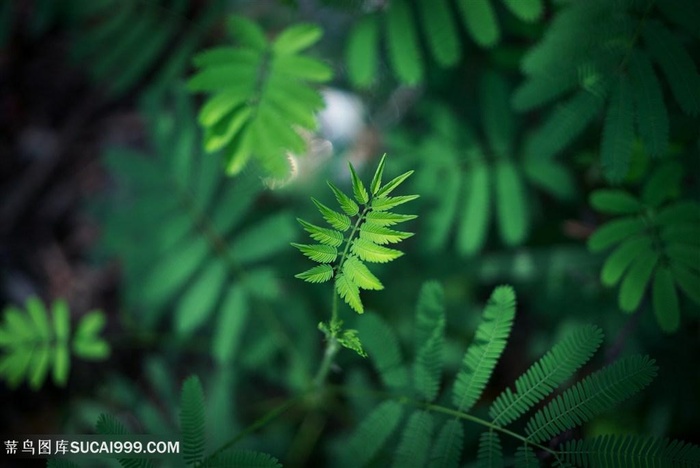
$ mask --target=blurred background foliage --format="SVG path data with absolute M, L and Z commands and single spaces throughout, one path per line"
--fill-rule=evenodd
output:
M 700 352 L 700 74 L 700 13 L 693 0 L 437 0 L 190 0 L 4 0 L 0 6 L 0 295 L 4 318 L 27 306 L 26 328 L 43 327 L 46 311 L 32 296 L 58 301 L 77 331 L 100 308 L 107 325 L 93 324 L 88 337 L 97 348 L 81 352 L 93 362 L 77 360 L 47 379 L 48 360 L 22 383 L 22 372 L 11 371 L 0 385 L 3 433 L 90 433 L 101 412 L 115 415 L 134 432 L 176 433 L 179 390 L 186 376 L 198 374 L 206 396 L 207 450 L 218 448 L 273 409 L 308 388 L 323 356 L 323 338 L 316 325 L 329 317 L 332 290 L 293 278 L 308 262 L 288 244 L 303 237 L 295 218 L 318 219 L 311 196 L 332 207 L 325 179 L 350 192 L 349 160 L 367 181 L 383 153 L 388 153 L 385 179 L 415 168 L 404 191 L 422 195 L 410 212 L 418 214 L 400 260 L 374 269 L 386 289 L 363 292 L 364 307 L 383 316 L 405 348 L 411 343 L 418 289 L 429 278 L 443 284 L 446 315 L 445 371 L 453 375 L 478 323 L 481 309 L 494 286 L 508 282 L 518 294 L 518 311 L 511 339 L 484 396 L 488 403 L 566 333 L 590 322 L 600 326 L 607 337 L 590 370 L 633 353 L 650 354 L 659 365 L 659 378 L 641 395 L 562 438 L 625 433 L 672 437 L 698 444 L 700 376 L 694 357 Z M 227 148 L 204 148 L 213 131 L 196 111 L 207 101 L 191 92 L 194 56 L 209 48 L 231 45 L 229 14 L 251 19 L 271 42 L 290 26 L 312 23 L 324 34 L 305 54 L 334 72 L 332 80 L 307 88 L 323 99 L 324 107 L 310 125 L 304 113 L 315 110 L 311 93 L 268 119 L 274 164 L 249 164 L 226 176 Z M 288 466 L 329 465 L 346 436 L 380 400 L 368 390 L 379 380 L 368 361 L 343 350 L 330 374 L 331 390 L 320 399 L 299 400 L 271 423 L 238 439 L 235 447 L 268 452 Z M 273 126 L 286 118 L 296 131 L 291 152 Z M 465 453 L 476 453 L 479 431 L 466 433 Z M 354 327 L 364 320 L 345 307 L 340 316 Z M 246 135 L 231 125 L 228 136 L 237 145 Z M 252 141 L 267 142 L 262 123 Z M 288 52 L 305 41 L 288 37 Z

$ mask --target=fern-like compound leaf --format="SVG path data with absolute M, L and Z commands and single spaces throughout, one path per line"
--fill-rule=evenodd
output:
M 674 440 L 634 435 L 602 435 L 583 440 L 571 440 L 563 443 L 560 447 L 560 453 L 563 459 L 578 466 L 612 467 L 623 466 L 631 468 L 653 466 L 681 466 L 685 467 L 698 466 L 700 462 L 700 447 L 696 445 Z
M 433 401 L 438 395 L 442 373 L 443 352 L 444 344 L 444 320 L 441 320 L 435 327 L 432 334 L 417 351 L 413 371 L 414 386 L 420 395 L 427 401 Z
M 377 75 L 378 56 L 379 30 L 379 18 L 375 15 L 368 15 L 357 22 L 356 26 L 352 30 L 348 39 L 346 47 L 345 58 L 347 65 L 349 78 L 352 83 L 359 87 L 365 88 L 371 86 Z
M 653 246 L 649 237 L 645 236 L 636 236 L 622 242 L 610 255 L 606 260 L 601 271 L 601 282 L 607 286 L 612 286 L 618 283 L 629 267 L 641 252 L 651 251 Z
M 300 154 L 305 151 L 306 143 L 295 127 L 314 129 L 317 123 L 312 115 L 323 106 L 323 100 L 311 84 L 330 80 L 332 70 L 324 63 L 300 53 L 320 39 L 321 31 L 317 26 L 309 24 L 297 24 L 280 33 L 274 41 L 269 42 L 261 28 L 243 17 L 234 17 L 229 20 L 229 27 L 239 43 L 237 48 L 220 48 L 200 54 L 195 59 L 195 64 L 200 70 L 189 82 L 190 91 L 212 93 L 200 112 L 200 121 L 206 128 L 204 148 L 209 152 L 223 149 L 228 174 L 238 174 L 253 157 L 273 176 L 282 176 L 290 171 L 285 152 L 290 151 Z
M 71 338 L 70 313 L 64 300 L 55 301 L 49 311 L 40 299 L 31 296 L 25 304 L 26 313 L 13 305 L 3 309 L 0 327 L 0 376 L 14 389 L 25 379 L 32 390 L 37 390 L 44 384 L 50 372 L 55 385 L 64 386 L 68 379 L 72 354 L 86 360 L 104 360 L 110 355 L 110 345 L 99 336 L 107 321 L 101 311 L 93 311 L 84 315 L 77 324 L 75 332 Z
M 467 411 L 473 407 L 480 397 L 504 349 L 505 349 L 515 315 L 516 298 L 513 289 L 507 286 L 499 286 L 493 292 L 484 310 L 481 323 L 478 327 L 473 342 L 469 347 L 464 357 L 462 367 L 458 374 L 453 393 L 453 403 L 459 411 Z
M 329 280 L 334 276 L 334 272 L 333 267 L 327 264 L 322 264 L 305 271 L 296 275 L 294 277 L 313 283 L 320 283 L 325 282 Z
M 306 256 L 312 260 L 321 263 L 331 263 L 335 261 L 338 255 L 337 248 L 329 245 L 317 244 L 306 245 L 304 244 L 292 243 L 291 245 L 298 249 Z
M 329 208 L 317 200 L 312 198 L 313 202 L 319 210 L 326 221 L 335 229 L 341 231 L 345 231 L 349 229 L 351 225 L 351 221 L 349 217 L 345 214 L 339 213 Z
M 370 184 L 370 191 L 373 196 L 377 196 L 378 193 L 381 187 L 381 185 L 386 158 L 386 152 L 382 157 L 376 169 Z M 353 172 L 354 174 L 354 167 Z
M 304 230 L 308 232 L 313 239 L 322 244 L 334 247 L 339 247 L 342 243 L 344 239 L 342 232 L 334 230 L 322 228 L 307 222 L 301 219 L 297 218 L 297 220 L 304 228 Z
M 410 170 L 394 178 L 381 187 L 375 195 L 377 199 L 388 197 L 388 195 L 414 173 L 414 171 Z
M 345 445 L 344 451 L 346 459 L 351 466 L 365 466 L 374 458 L 397 428 L 403 416 L 403 406 L 399 403 L 395 401 L 385 401 L 378 406 L 366 417 L 359 424 Z
M 431 53 L 435 58 L 438 64 L 443 67 L 450 67 L 456 64 L 459 60 L 461 53 L 461 46 L 456 25 L 453 21 L 449 3 L 445 1 L 437 1 L 433 2 L 417 2 L 416 6 L 418 7 L 420 21 L 423 26 L 427 43 Z
M 601 344 L 603 335 L 598 327 L 588 325 L 577 329 L 574 333 L 558 343 L 515 381 L 515 393 L 508 388 L 498 396 L 491 406 L 489 413 L 495 424 L 506 425 L 519 418 L 538 403 L 542 401 L 558 387 L 573 375 L 575 371 L 588 361 Z
M 515 468 L 538 468 L 541 466 L 535 454 L 530 446 L 524 445 L 526 446 L 521 446 L 516 450 L 515 459 Z
M 521 176 L 513 164 L 507 161 L 498 162 L 495 169 L 496 195 L 496 212 L 498 217 L 501 240 L 507 245 L 517 245 L 523 241 L 529 228 L 528 210 L 525 205 L 526 198 Z
M 196 376 L 191 376 L 183 383 L 180 402 L 180 422 L 182 433 L 182 452 L 184 460 L 189 464 L 197 464 L 202 458 L 204 453 L 205 439 L 205 408 L 204 395 L 200 381 Z
M 107 436 L 112 435 L 122 436 L 126 435 L 130 435 L 130 432 L 118 419 L 111 415 L 105 414 L 100 414 L 96 423 L 96 433 Z M 152 461 L 147 459 L 127 458 L 119 458 L 118 461 L 121 467 L 126 468 L 151 468 L 154 466 Z
M 503 454 L 500 439 L 497 433 L 492 431 L 487 431 L 482 433 L 479 439 L 479 445 L 477 455 L 477 466 L 480 468 L 500 468 L 504 466 Z
M 446 422 L 442 427 L 435 440 L 431 454 L 429 468 L 455 468 L 458 466 L 461 456 L 464 438 L 464 430 L 462 424 L 459 420 L 453 419 Z
M 395 453 L 392 466 L 395 468 L 421 468 L 425 466 L 430 452 L 431 438 L 434 424 L 432 415 L 425 411 L 415 411 L 409 418 L 404 428 L 399 444 Z
M 647 386 L 654 378 L 658 369 L 653 360 L 645 356 L 637 355 L 621 359 L 592 374 L 570 388 L 532 416 L 526 426 L 529 441 L 540 443 L 552 438 L 564 431 L 578 426 L 588 421 L 596 415 L 613 408 Z

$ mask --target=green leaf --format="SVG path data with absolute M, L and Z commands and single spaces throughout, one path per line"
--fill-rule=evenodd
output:
M 314 24 L 304 23 L 298 23 L 286 29 L 278 35 L 272 45 L 273 52 L 281 54 L 295 54 L 311 46 L 320 40 L 323 34 L 322 29 Z
M 659 257 L 658 253 L 650 250 L 639 252 L 634 262 L 630 267 L 621 285 L 619 293 L 619 305 L 622 310 L 626 312 L 632 312 L 637 309 L 646 290 L 647 285 L 650 280 Z
M 486 164 L 480 163 L 472 165 L 471 169 L 466 172 L 464 185 L 465 189 L 463 211 L 458 229 L 459 234 L 456 240 L 457 251 L 462 255 L 472 255 L 480 251 L 486 240 L 486 236 L 490 219 L 490 192 L 489 169 Z
M 274 457 L 268 454 L 246 450 L 236 450 L 224 452 L 207 459 L 199 468 L 224 468 L 235 467 L 258 468 L 282 468 L 282 464 Z
M 227 20 L 227 28 L 230 34 L 243 45 L 246 45 L 258 50 L 264 50 L 268 45 L 268 43 L 265 32 L 254 22 L 242 16 L 237 16 L 231 15 Z
M 544 10 L 542 0 L 504 0 L 505 4 L 512 13 L 523 21 L 532 22 L 540 18 Z
M 371 313 L 358 322 L 359 334 L 371 361 L 385 386 L 392 389 L 405 389 L 409 384 L 409 375 L 401 354 L 397 337 L 392 328 L 379 316 Z
M 227 266 L 223 261 L 215 260 L 209 263 L 206 267 L 193 281 L 187 288 L 177 304 L 175 311 L 175 327 L 178 333 L 185 336 L 191 335 L 195 330 L 203 325 L 212 314 L 224 288 L 227 277 Z
M 359 237 L 367 240 L 376 244 L 382 245 L 390 243 L 397 243 L 410 237 L 413 236 L 413 233 L 393 230 L 370 222 L 365 222 L 360 228 Z
M 379 211 L 386 211 L 390 210 L 395 207 L 400 205 L 414 200 L 420 197 L 417 195 L 406 195 L 404 196 L 397 196 L 391 197 L 383 196 L 380 198 L 378 197 L 373 199 L 370 204 L 372 210 Z
M 700 463 L 700 447 L 680 441 L 664 439 L 648 436 L 616 434 L 612 435 L 600 435 L 582 440 L 568 440 L 562 443 L 559 447 L 562 459 L 577 466 L 613 467 L 618 466 L 632 467 L 655 466 L 693 466 Z
M 237 350 L 240 346 L 246 322 L 250 312 L 250 302 L 245 289 L 238 284 L 234 284 L 225 295 L 219 311 L 219 315 L 212 342 L 212 354 L 219 364 L 226 364 L 232 362 Z
M 374 263 L 386 263 L 402 256 L 403 252 L 381 246 L 367 240 L 361 238 L 357 238 L 352 242 L 351 249 L 352 253 L 356 254 L 363 261 Z
M 629 216 L 611 221 L 598 228 L 588 239 L 588 248 L 593 252 L 599 252 L 615 244 L 644 230 L 645 228 L 644 222 L 638 217 Z
M 630 59 L 631 87 L 631 92 L 635 99 L 635 109 L 637 129 L 637 133 L 647 152 L 653 157 L 660 157 L 666 154 L 668 148 L 669 132 L 669 119 L 660 84 L 647 56 L 639 51 L 634 51 Z
M 351 466 L 364 466 L 374 458 L 397 428 L 402 418 L 403 412 L 403 407 L 399 402 L 388 400 L 377 406 L 368 416 L 364 418 L 356 428 L 344 447 L 345 458 Z
M 417 2 L 417 6 L 421 20 L 420 22 L 424 29 L 425 37 L 428 46 L 437 63 L 442 67 L 450 67 L 457 64 L 461 54 L 459 36 L 455 23 L 453 21 L 449 3 L 444 0 L 429 2 Z
M 344 214 L 335 211 L 329 208 L 325 205 L 313 198 L 312 199 L 313 202 L 319 210 L 324 218 L 333 228 L 343 232 L 349 229 L 351 225 L 351 221 L 349 217 Z
M 343 243 L 344 237 L 341 232 L 334 230 L 322 228 L 307 222 L 297 217 L 297 220 L 311 236 L 313 239 L 322 244 L 334 247 L 338 247 Z
M 494 46 L 500 40 L 500 32 L 493 8 L 489 0 L 457 0 L 457 6 L 461 15 L 463 23 L 474 40 L 480 45 L 486 47 Z
M 379 290 L 384 289 L 384 287 L 377 277 L 356 257 L 354 255 L 350 255 L 345 258 L 343 265 L 343 274 L 359 288 L 367 290 Z
M 565 382 L 580 368 L 588 361 L 599 347 L 603 338 L 603 332 L 597 327 L 591 325 L 578 328 L 573 333 L 557 344 L 515 381 L 515 393 L 508 388 L 497 397 L 491 406 L 489 413 L 494 423 L 503 426 L 510 424 L 548 396 L 560 385 Z
M 360 314 L 364 313 L 364 308 L 360 298 L 358 286 L 349 278 L 345 274 L 341 273 L 336 275 L 335 280 L 335 288 L 339 296 L 355 311 Z
M 658 368 L 653 360 L 646 356 L 635 355 L 619 360 L 590 375 L 557 397 L 531 417 L 526 426 L 527 440 L 531 442 L 540 443 L 552 438 L 565 431 L 581 425 L 597 415 L 614 408 L 623 401 L 629 398 L 650 384 L 657 373 Z
M 483 312 L 482 321 L 478 327 L 473 342 L 468 348 L 463 360 L 461 369 L 458 374 L 453 393 L 453 402 L 458 411 L 468 412 L 479 399 L 504 349 L 505 349 L 515 315 L 515 294 L 512 288 L 508 286 L 499 286 L 493 292 Z
M 374 81 L 377 73 L 379 42 L 379 25 L 377 15 L 369 15 L 360 19 L 351 31 L 347 43 L 345 54 L 349 80 L 356 86 L 362 88 L 370 86 Z
M 342 331 L 342 335 L 338 339 L 339 344 L 344 347 L 352 350 L 362 357 L 367 357 L 367 354 L 364 350 L 361 342 L 358 336 L 358 330 L 347 329 Z
M 428 467 L 433 468 L 456 468 L 460 460 L 463 446 L 464 432 L 461 422 L 455 418 L 447 421 L 442 427 L 434 443 Z
M 387 197 L 389 194 L 415 172 L 411 170 L 396 177 L 380 188 L 378 192 L 375 194 L 377 198 Z
M 322 264 L 298 274 L 294 277 L 313 283 L 320 283 L 325 282 L 329 280 L 333 277 L 334 273 L 333 269 L 330 265 L 326 264 Z
M 645 25 L 643 35 L 647 46 L 654 60 L 659 64 L 667 79 L 677 103 L 686 114 L 693 116 L 700 114 L 700 75 L 693 60 L 681 43 L 678 37 L 657 21 L 648 21 Z
M 646 236 L 637 236 L 623 241 L 610 255 L 606 260 L 601 271 L 601 282 L 607 286 L 613 286 L 618 282 L 628 268 L 638 256 L 639 252 L 650 251 L 652 248 L 652 242 L 650 237 Z
M 680 323 L 680 314 L 678 298 L 674 284 L 673 275 L 671 271 L 665 267 L 661 267 L 656 270 L 654 278 L 652 292 L 654 311 L 657 321 L 662 330 L 667 333 L 671 333 L 677 331 Z
M 527 234 L 529 227 L 529 212 L 525 204 L 526 196 L 521 177 L 511 161 L 499 161 L 496 166 L 496 212 L 498 216 L 500 235 L 505 244 L 512 246 L 520 244 Z
M 432 432 L 434 424 L 432 415 L 426 411 L 415 411 L 410 417 L 404 428 L 400 441 L 395 454 L 392 466 L 395 468 L 421 468 L 425 466 L 429 453 Z
M 676 283 L 686 296 L 700 306 L 700 274 L 691 270 L 683 265 L 676 262 L 671 263 L 671 270 L 673 273 L 674 279 Z
M 327 181 L 328 186 L 330 187 L 343 211 L 350 216 L 356 216 L 359 212 L 359 208 L 357 204 L 348 196 L 329 181 Z M 354 182 L 353 183 L 353 189 L 355 189 Z
M 479 439 L 479 445 L 477 455 L 477 466 L 480 468 L 499 468 L 504 466 L 504 464 L 501 444 L 497 433 L 490 430 L 482 433 Z
M 365 204 L 369 203 L 369 195 L 363 183 L 357 174 L 354 168 L 350 162 L 348 162 L 349 169 L 351 174 L 353 190 L 354 196 L 358 203 Z
M 382 157 L 373 176 L 370 186 L 370 190 L 373 196 L 376 196 L 381 186 L 382 177 L 385 164 L 386 152 Z
M 634 140 L 634 105 L 632 88 L 627 78 L 623 76 L 618 81 L 614 89 L 609 103 L 604 125 L 601 149 L 601 165 L 606 178 L 613 183 L 619 183 L 624 179 L 629 170 Z
M 312 260 L 321 263 L 331 263 L 335 261 L 338 255 L 337 248 L 332 246 L 317 244 L 308 245 L 304 244 L 292 243 L 290 244 L 298 249 L 306 256 Z
M 406 2 L 399 0 L 391 3 L 386 17 L 387 41 L 389 60 L 399 79 L 404 83 L 414 85 L 423 80 L 423 63 L 419 48 L 419 40 L 412 16 L 410 5 Z
M 643 207 L 639 201 L 633 196 L 623 190 L 605 189 L 600 189 L 592 193 L 590 197 L 590 203 L 598 212 L 613 214 L 635 214 L 641 212 Z
M 515 461 L 515 468 L 538 468 L 541 466 L 537 457 L 530 446 L 526 445 L 520 447 L 516 450 Z
M 412 220 L 418 217 L 415 215 L 411 215 L 399 214 L 390 212 L 382 211 L 370 211 L 365 217 L 368 222 L 375 225 L 384 226 L 390 226 Z
M 433 401 L 437 396 L 439 390 L 442 373 L 443 352 L 444 342 L 444 318 L 435 327 L 431 335 L 418 350 L 416 356 L 413 371 L 414 386 L 421 396 L 427 401 Z
M 205 443 L 205 410 L 204 395 L 200 381 L 196 376 L 190 376 L 184 382 L 182 386 L 180 405 L 180 423 L 182 431 L 182 452 L 184 460 L 189 464 L 195 464 L 201 460 L 203 456 Z

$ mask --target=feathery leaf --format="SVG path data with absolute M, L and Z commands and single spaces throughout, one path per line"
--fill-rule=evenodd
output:
M 184 460 L 188 463 L 195 464 L 202 459 L 204 451 L 205 441 L 205 412 L 204 395 L 200 381 L 196 376 L 191 376 L 184 381 L 182 387 L 180 405 L 180 422 L 182 433 L 182 452 Z

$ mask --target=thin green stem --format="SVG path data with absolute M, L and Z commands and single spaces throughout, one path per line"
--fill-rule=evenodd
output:
M 335 336 L 328 336 L 328 338 L 323 358 L 315 377 L 313 381 L 313 387 L 317 389 L 323 385 L 330 371 L 333 361 L 341 346 Z

